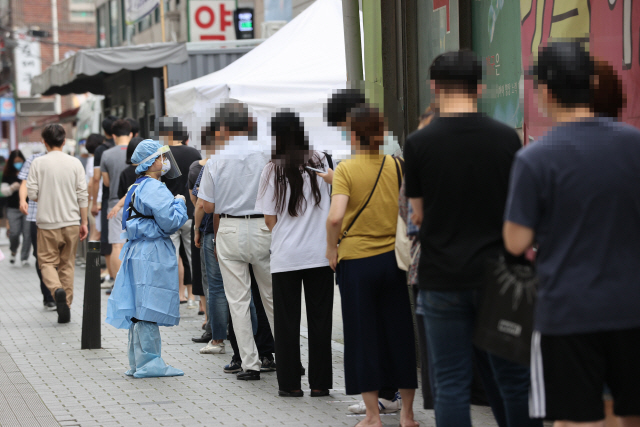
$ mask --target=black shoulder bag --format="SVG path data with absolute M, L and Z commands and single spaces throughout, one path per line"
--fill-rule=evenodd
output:
M 386 156 L 383 159 L 379 172 L 372 190 L 368 198 L 365 203 L 356 215 L 349 225 L 342 234 L 344 235 L 338 240 L 338 246 L 344 237 L 345 238 L 355 222 L 367 206 L 377 186 L 380 177 L 384 167 Z

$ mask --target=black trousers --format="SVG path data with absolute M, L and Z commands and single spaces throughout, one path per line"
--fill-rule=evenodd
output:
M 413 321 L 405 273 L 398 268 L 394 251 L 361 259 L 341 260 L 337 268 L 337 279 L 342 298 L 342 311 L 345 343 L 344 354 L 346 394 L 350 395 L 393 388 L 416 389 L 418 385 Z
M 251 286 L 252 294 L 258 320 L 258 326 L 257 331 L 254 337 L 259 354 L 260 359 L 266 357 L 273 361 L 273 354 L 275 350 L 274 338 L 262 303 L 258 285 L 250 265 Z M 241 362 L 239 351 L 231 317 L 230 313 L 229 315 L 228 337 L 234 353 L 232 357 L 233 361 Z
M 278 364 L 277 375 L 280 390 L 291 391 L 301 389 L 300 370 L 300 332 L 301 310 L 301 290 L 304 285 L 305 300 L 307 313 L 309 352 L 309 381 L 312 390 L 332 389 L 332 365 L 331 342 L 334 289 L 333 272 L 329 266 L 272 274 L 275 333 L 278 338 L 276 349 L 276 359 Z
M 30 235 L 33 251 L 33 255 L 36 259 L 36 269 L 40 282 L 41 291 L 43 296 L 43 302 L 55 302 L 49 290 L 44 283 L 42 279 L 42 275 L 37 260 L 37 227 L 36 222 L 30 222 Z

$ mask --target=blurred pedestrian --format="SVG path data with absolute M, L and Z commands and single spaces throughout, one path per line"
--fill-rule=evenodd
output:
M 35 267 L 40 283 L 40 287 L 43 298 L 43 305 L 50 310 L 55 310 L 56 306 L 54 299 L 43 280 L 42 274 L 38 260 L 38 239 L 37 214 L 38 206 L 35 201 L 28 199 L 27 181 L 31 165 L 34 160 L 46 154 L 45 152 L 32 155 L 26 160 L 19 173 L 17 178 L 21 180 L 19 192 L 20 206 L 20 211 L 25 215 L 30 227 L 30 238 L 33 249 L 32 253 L 36 260 Z
M 89 154 L 85 168 L 88 188 L 91 189 L 94 170 L 94 154 L 96 150 L 104 141 L 104 136 L 97 134 L 89 135 L 85 144 L 87 151 Z M 91 213 L 94 201 L 92 198 L 91 191 L 89 191 L 89 203 L 88 207 L 89 215 L 89 241 L 100 241 L 100 232 L 96 226 L 96 216 Z M 101 200 L 102 196 L 102 190 L 100 188 L 96 199 Z
M 537 92 L 538 107 L 557 124 L 541 138 L 518 153 L 513 167 L 505 216 L 504 237 L 507 249 L 512 255 L 520 256 L 535 243 L 539 248 L 536 259 L 539 283 L 536 305 L 531 363 L 532 375 L 530 410 L 532 416 L 556 421 L 556 426 L 604 426 L 603 388 L 608 385 L 614 402 L 614 412 L 622 426 L 640 426 L 640 316 L 638 310 L 640 291 L 637 261 L 640 257 L 640 194 L 636 185 L 640 178 L 640 130 L 616 120 L 624 109 L 625 99 L 621 79 L 611 64 L 593 59 L 581 42 L 553 42 L 541 49 L 531 72 Z
M 214 132 L 216 144 L 228 145 L 230 155 L 209 160 L 206 164 L 198 196 L 204 203 L 205 212 L 218 214 L 220 218 L 219 228 L 215 236 L 215 248 L 224 283 L 224 288 L 233 322 L 243 369 L 236 377 L 240 380 L 260 380 L 260 370 L 268 367 L 260 365 L 274 365 L 268 370 L 275 370 L 275 362 L 266 358 L 260 359 L 254 336 L 249 307 L 251 302 L 251 284 L 249 265 L 253 267 L 267 322 L 259 320 L 259 326 L 273 332 L 273 312 L 272 285 L 269 262 L 270 232 L 264 223 L 264 215 L 255 209 L 261 172 L 269 160 L 268 155 L 249 140 L 249 131 L 253 120 L 246 106 L 238 102 L 227 102 L 217 110 L 216 120 L 219 125 Z
M 406 174 L 406 196 L 410 198 L 413 211 L 411 221 L 420 228 L 421 253 L 418 278 L 420 290 L 416 308 L 423 315 L 435 391 L 435 413 L 437 426 L 471 427 L 470 405 L 474 355 L 480 362 L 480 371 L 486 384 L 497 384 L 497 388 L 487 388 L 489 400 L 498 420 L 506 413 L 507 425 L 511 427 L 540 426 L 540 422 L 529 418 L 527 407 L 529 380 L 529 369 L 476 349 L 472 342 L 476 316 L 482 292 L 486 260 L 499 257 L 503 247 L 501 232 L 502 215 L 506 199 L 509 171 L 515 154 L 522 144 L 515 130 L 478 112 L 477 106 L 483 77 L 482 63 L 471 51 L 446 52 L 435 59 L 430 69 L 431 82 L 440 114 L 427 126 L 409 136 L 405 145 Z
M 73 300 L 74 264 L 78 241 L 86 238 L 88 234 L 87 225 L 87 212 L 88 198 L 85 171 L 79 160 L 62 152 L 65 141 L 65 131 L 61 125 L 53 124 L 45 127 L 42 132 L 42 139 L 48 152 L 45 156 L 35 159 L 32 163 L 27 182 L 28 198 L 40 204 L 37 215 L 38 235 L 38 258 L 44 282 L 55 299 L 58 313 L 58 323 L 68 323 L 70 319 L 70 306 Z
M 159 326 L 173 326 L 179 324 L 178 275 L 177 256 L 170 237 L 187 220 L 185 200 L 181 195 L 173 196 L 159 178 L 169 173 L 173 176 L 179 175 L 180 171 L 170 155 L 159 142 L 147 140 L 140 143 L 135 150 L 131 159 L 137 166 L 136 171 L 139 177 L 127 193 L 123 220 L 128 240 L 122 252 L 123 263 L 116 278 L 114 289 L 108 301 L 107 322 L 116 328 L 129 329 L 128 351 L 130 368 L 125 374 L 137 378 L 174 376 L 184 375 L 183 371 L 167 365 L 161 357 L 161 342 Z
M 134 138 L 139 137 L 140 127 L 139 121 L 135 119 L 128 117 L 124 119 L 130 124 L 131 128 L 132 138 Z
M 398 199 L 402 176 L 400 160 L 390 156 L 381 155 L 380 149 L 385 137 L 385 120 L 377 109 L 367 106 L 359 106 L 350 111 L 347 121 L 347 127 L 353 149 L 357 154 L 351 159 L 341 162 L 335 170 L 331 206 L 327 222 L 327 247 L 326 256 L 335 272 L 341 294 L 345 341 L 345 381 L 347 394 L 361 394 L 366 407 L 366 417 L 358 426 L 381 426 L 378 390 L 398 387 L 403 401 L 400 418 L 402 427 L 417 426 L 413 413 L 413 401 L 417 384 L 413 324 L 409 295 L 404 272 L 398 268 L 394 251 L 398 209 Z
M 103 153 L 100 166 L 103 184 L 109 189 L 108 205 L 102 207 L 108 209 L 107 213 L 119 203 L 118 191 L 121 173 L 127 168 L 126 158 L 128 146 L 132 137 L 131 126 L 127 120 L 122 119 L 114 122 L 111 127 L 112 136 L 114 137 L 116 145 Z M 108 234 L 108 241 L 112 248 L 110 260 L 111 271 L 117 273 L 121 265 L 120 256 L 121 251 L 126 239 L 122 238 L 122 210 L 119 210 L 114 218 L 108 219 L 108 229 L 102 231 Z
M 14 150 L 10 154 L 3 171 L 2 180 L 2 195 L 6 197 L 6 204 L 7 218 L 9 223 L 10 255 L 9 260 L 12 265 L 16 262 L 17 251 L 20 246 L 20 237 L 22 234 L 22 243 L 20 257 L 22 266 L 28 265 L 29 253 L 31 248 L 30 231 L 30 226 L 26 219 L 26 215 L 20 211 L 19 191 L 21 182 L 18 176 L 20 169 L 24 166 L 25 158 L 20 150 Z
M 328 125 L 339 129 L 342 133 L 342 137 L 351 145 L 349 130 L 347 126 L 348 115 L 349 111 L 358 106 L 366 104 L 366 99 L 364 95 L 360 90 L 354 89 L 345 89 L 337 92 L 328 99 L 325 111 L 325 119 Z M 402 406 L 402 399 L 397 388 L 391 387 L 387 388 L 383 386 L 379 391 L 379 400 L 378 404 L 381 413 L 391 413 L 399 411 Z M 360 414 L 366 413 L 366 406 L 364 400 L 349 406 L 348 410 L 353 413 Z M 329 167 L 326 174 L 319 174 L 327 183 L 332 184 L 333 180 L 333 167 Z M 385 143 L 389 143 L 388 132 L 385 129 Z M 392 154 L 390 153 L 388 151 L 383 154 Z
M 113 116 L 107 116 L 101 123 L 105 138 L 104 142 L 95 150 L 93 163 L 94 171 L 90 191 L 92 203 L 91 214 L 95 217 L 99 216 L 100 229 L 101 233 L 100 238 L 101 243 L 100 248 L 101 254 L 105 259 L 108 273 L 101 288 L 111 289 L 113 285 L 113 280 L 117 272 L 113 271 L 113 267 L 111 261 L 111 254 L 112 248 L 108 239 L 108 219 L 107 219 L 109 199 L 109 188 L 104 185 L 100 168 L 103 154 L 107 150 L 115 146 L 115 142 L 112 134 L 111 127 L 118 119 Z M 102 197 L 98 198 L 101 193 Z
M 179 178 L 170 180 L 163 178 L 162 181 L 174 195 L 181 194 L 186 200 L 187 211 L 189 218 L 185 224 L 173 234 L 172 240 L 178 252 L 181 244 L 183 246 L 189 266 L 191 263 L 192 255 L 191 230 L 193 223 L 194 206 L 188 193 L 187 182 L 189 169 L 192 163 L 202 159 L 201 154 L 196 149 L 184 144 L 188 139 L 186 128 L 176 117 L 160 117 L 158 125 L 158 130 L 161 141 L 168 145 L 181 170 L 185 172 Z M 193 296 L 191 283 L 184 283 L 184 270 L 181 274 L 181 286 L 180 297 L 181 301 L 187 302 L 187 307 L 191 309 L 196 309 L 197 305 Z M 185 287 L 187 291 L 187 298 L 185 301 L 184 291 Z
M 277 372 L 280 397 L 299 397 L 303 395 L 300 378 L 300 339 L 301 293 L 303 285 L 309 331 L 309 379 L 312 397 L 327 396 L 332 385 L 331 333 L 332 329 L 334 276 L 324 253 L 324 244 L 326 237 L 325 223 L 330 204 L 330 187 L 313 169 L 326 171 L 329 166 L 325 154 L 311 150 L 301 119 L 293 112 L 277 112 L 271 121 L 271 130 L 275 145 L 272 152 L 272 161 L 263 168 L 256 209 L 265 213 L 265 223 L 272 233 L 270 263 L 273 286 L 274 320 L 275 336 L 279 337 L 275 355 L 279 366 Z

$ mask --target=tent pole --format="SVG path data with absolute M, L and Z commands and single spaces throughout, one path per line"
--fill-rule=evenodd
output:
M 160 10 L 161 32 L 161 40 L 163 43 L 166 42 L 165 27 L 165 15 L 164 0 L 160 0 L 159 3 Z M 164 90 L 168 89 L 168 72 L 166 64 L 163 68 L 163 78 Z M 164 107 L 164 114 L 166 114 L 166 97 L 162 96 L 165 98 Z
M 343 19 L 345 43 L 345 48 L 347 71 L 347 80 L 350 85 L 360 85 L 363 80 L 363 74 L 362 53 L 360 27 L 359 0 L 342 0 L 343 10 Z

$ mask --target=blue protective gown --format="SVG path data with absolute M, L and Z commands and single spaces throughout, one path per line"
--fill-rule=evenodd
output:
M 135 189 L 129 190 L 135 193 L 134 207 L 143 215 L 154 218 L 134 218 L 126 222 L 124 235 L 128 240 L 121 252 L 120 257 L 122 263 L 108 302 L 106 322 L 117 328 L 129 329 L 129 358 L 131 369 L 125 373 L 138 378 L 183 375 L 182 371 L 167 365 L 161 358 L 161 342 L 158 326 L 173 326 L 179 324 L 179 286 L 178 267 L 175 248 L 170 238 L 188 219 L 185 203 L 181 200 L 176 200 L 164 184 L 155 179 L 148 178 L 141 181 Z M 137 323 L 132 323 L 131 318 L 138 319 Z
M 127 220 L 124 235 L 129 240 L 123 247 L 120 256 L 122 263 L 116 278 L 113 290 L 108 301 L 106 322 L 117 328 L 128 329 L 131 325 L 131 318 L 156 323 L 160 326 L 173 326 L 179 324 L 179 284 L 178 267 L 175 248 L 170 238 L 188 219 L 185 202 L 177 200 L 162 182 L 148 177 L 135 188 L 135 199 L 134 206 L 141 214 L 155 218 L 138 218 Z

